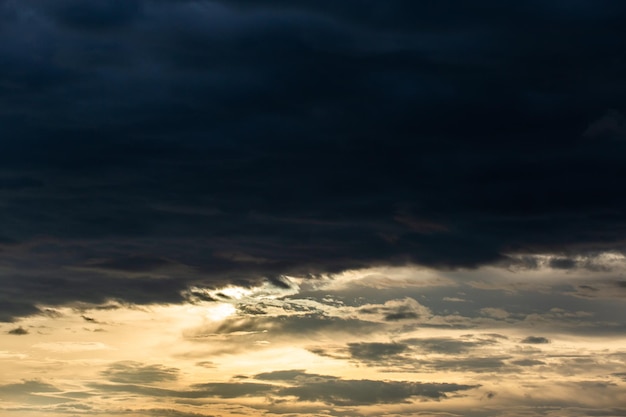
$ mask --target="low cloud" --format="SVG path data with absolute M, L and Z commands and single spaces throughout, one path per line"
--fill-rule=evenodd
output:
M 393 343 L 348 343 L 348 351 L 352 358 L 367 361 L 374 361 L 393 356 L 406 352 L 409 348 L 407 344 Z
M 178 379 L 179 369 L 168 367 L 161 365 L 146 365 L 138 362 L 128 361 L 113 363 L 106 370 L 101 373 L 108 381 L 129 384 L 153 384 L 159 382 L 174 381 Z
M 55 394 L 60 394 L 61 390 L 50 384 L 37 380 L 28 380 L 24 382 L 4 385 L 0 385 L 0 399 L 6 402 L 18 402 L 31 405 L 37 405 L 41 406 L 64 403 L 74 401 L 69 398 L 64 398 Z
M 277 316 L 255 315 L 247 317 L 233 317 L 216 324 L 208 324 L 204 326 L 186 331 L 185 336 L 190 339 L 201 341 L 203 339 L 218 335 L 242 336 L 248 334 L 266 332 L 268 337 L 289 338 L 295 335 L 310 334 L 321 332 L 359 334 L 365 331 L 372 331 L 381 326 L 377 323 L 351 318 L 332 317 L 322 313 L 300 315 L 281 315 Z
M 17 336 L 26 335 L 30 333 L 27 330 L 20 326 L 20 327 L 15 328 L 8 331 L 7 333 L 11 335 L 19 335 Z
M 528 344 L 546 344 L 550 343 L 550 340 L 544 337 L 534 336 L 528 336 L 521 341 L 521 343 Z
M 381 305 L 365 305 L 359 308 L 358 312 L 364 315 L 375 315 L 380 317 L 385 321 L 389 322 L 411 320 L 426 319 L 432 315 L 430 310 L 412 298 L 407 297 L 407 298 L 388 301 Z
M 286 370 L 257 374 L 254 378 L 261 381 L 268 381 L 273 383 L 238 382 L 194 384 L 187 390 L 172 390 L 133 384 L 90 384 L 91 388 L 104 392 L 132 393 L 136 395 L 193 399 L 260 397 L 269 396 L 278 400 L 295 396 L 299 401 L 318 402 L 336 406 L 358 406 L 404 402 L 408 403 L 415 399 L 428 400 L 441 400 L 452 394 L 456 395 L 461 391 L 477 388 L 477 385 L 470 385 L 446 383 L 427 383 L 403 381 L 359 380 L 343 379 L 338 377 L 308 373 L 303 370 Z
M 546 363 L 540 360 L 532 359 L 521 359 L 519 360 L 511 361 L 511 364 L 517 365 L 519 366 L 528 367 L 541 365 L 545 365 Z
M 315 402 L 320 401 L 330 405 L 339 406 L 358 406 L 363 405 L 407 403 L 416 398 L 435 400 L 446 398 L 450 394 L 478 387 L 474 385 L 424 383 L 397 381 L 355 380 L 331 379 L 321 382 L 312 382 L 297 386 L 282 389 L 277 393 L 282 396 L 295 396 L 301 401 Z
M 492 340 L 482 340 L 472 341 L 449 338 L 428 338 L 418 339 L 414 338 L 405 340 L 403 342 L 416 347 L 425 352 L 431 353 L 448 354 L 456 354 L 465 353 L 472 349 L 497 343 Z

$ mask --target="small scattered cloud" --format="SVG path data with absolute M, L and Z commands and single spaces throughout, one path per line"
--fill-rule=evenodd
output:
M 380 404 L 389 404 L 408 403 L 415 399 L 442 400 L 450 394 L 478 387 L 475 385 L 471 385 L 440 383 L 425 383 L 401 381 L 357 380 L 332 379 L 318 382 L 308 382 L 301 385 L 284 388 L 278 391 L 279 396 L 295 396 L 299 401 L 315 402 L 319 401 L 334 406 L 358 406 Z
M 503 309 L 499 308 L 496 308 L 489 307 L 485 308 L 482 308 L 480 311 L 482 315 L 496 319 L 501 320 L 507 319 L 510 315 L 510 313 Z
M 448 371 L 467 372 L 482 373 L 489 372 L 504 371 L 508 366 L 504 361 L 511 358 L 508 356 L 483 356 L 479 357 L 469 356 L 471 357 L 462 358 L 440 359 L 421 362 L 421 366 L 437 371 Z
M 521 343 L 528 344 L 546 344 L 550 343 L 550 340 L 544 337 L 536 336 L 528 336 L 521 341 Z
M 541 365 L 545 365 L 546 363 L 540 360 L 532 359 L 521 359 L 519 360 L 511 361 L 511 365 L 512 364 L 519 366 L 528 367 Z
M 423 338 L 421 339 L 415 338 L 404 340 L 404 343 L 419 347 L 423 351 L 430 353 L 448 354 L 449 355 L 464 353 L 475 348 L 496 343 L 494 340 L 478 340 L 472 341 L 453 338 L 442 338 Z
M 360 314 L 369 315 L 378 315 L 385 321 L 390 322 L 408 320 L 426 319 L 432 315 L 431 310 L 422 305 L 414 299 L 408 297 L 403 299 L 390 300 L 381 305 L 377 304 L 364 305 L 358 310 Z
M 621 372 L 619 373 L 614 373 L 611 375 L 621 379 L 626 382 L 626 372 Z
M 113 363 L 106 370 L 100 373 L 103 377 L 112 382 L 131 384 L 152 384 L 157 382 L 174 381 L 178 379 L 179 369 L 168 367 L 161 365 L 146 365 L 138 362 L 128 361 Z
M 348 343 L 348 350 L 352 358 L 360 360 L 370 361 L 374 361 L 397 355 L 407 351 L 410 347 L 406 344 L 394 343 Z
M 456 297 L 443 297 L 443 299 L 441 300 L 448 302 L 453 302 L 458 303 L 469 302 L 471 301 L 462 298 Z
M 236 383 L 209 383 L 192 385 L 192 388 L 201 396 L 224 398 L 230 398 L 253 397 L 264 395 L 275 390 L 275 386 L 270 384 L 254 383 L 250 382 L 240 383 L 234 382 Z
M 196 366 L 206 368 L 213 369 L 211 368 L 216 368 L 217 366 L 214 362 L 210 361 L 201 361 L 195 363 Z
M 185 334 L 187 338 L 199 341 L 208 338 L 219 335 L 239 336 L 266 332 L 271 335 L 283 337 L 290 337 L 294 335 L 311 334 L 320 332 L 341 333 L 359 333 L 377 328 L 379 324 L 375 322 L 371 322 L 354 318 L 346 318 L 329 316 L 321 312 L 292 315 L 285 315 L 271 316 L 267 315 L 239 316 L 230 317 L 223 321 L 188 330 Z
M 11 335 L 18 335 L 16 336 L 26 335 L 30 333 L 27 330 L 20 326 L 20 327 L 15 328 L 8 331 L 7 333 Z
M 8 402 L 20 402 L 31 405 L 44 406 L 74 401 L 71 399 L 55 395 L 61 392 L 58 388 L 50 384 L 37 380 L 27 380 L 22 382 L 4 385 L 0 385 L 0 400 Z
M 554 269 L 562 269 L 566 270 L 573 269 L 577 267 L 578 263 L 575 259 L 567 258 L 552 258 L 549 262 L 549 266 Z
M 309 380 L 307 381 L 316 380 L 321 380 L 338 379 L 337 377 L 315 374 L 311 374 L 302 369 L 297 369 L 293 370 L 284 370 L 261 373 L 254 376 L 255 379 L 269 381 L 284 381 Z
M 490 391 L 486 393 L 485 394 L 483 397 L 484 399 L 488 399 L 489 400 L 495 398 L 495 396 L 498 394 L 494 393 L 496 392 Z

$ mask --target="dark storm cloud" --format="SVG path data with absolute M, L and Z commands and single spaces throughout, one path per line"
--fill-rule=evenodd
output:
M 46 7 L 54 21 L 63 26 L 80 31 L 101 31 L 115 29 L 119 28 L 131 23 L 139 14 L 141 7 L 141 0 L 135 0 L 118 1 L 106 0 L 96 0 L 85 2 L 78 0 L 63 0 L 57 1 Z
M 572 254 L 624 249 L 626 186 L 624 113 L 626 92 L 624 47 L 626 4 L 607 0 L 564 2 L 555 0 L 516 2 L 485 0 L 471 3 L 393 1 L 256 1 L 64 0 L 52 2 L 0 0 L 0 127 L 0 191 L 3 240 L 19 243 L 1 247 L 2 264 L 26 273 L 3 275 L 2 286 L 10 289 L 10 303 L 0 300 L 0 320 L 36 313 L 35 304 L 77 301 L 102 302 L 112 298 L 138 303 L 180 300 L 179 293 L 190 285 L 254 285 L 267 279 L 282 287 L 281 275 L 310 275 L 372 265 L 413 262 L 436 267 L 470 267 L 501 261 L 508 252 Z M 121 280 L 109 271 L 160 272 L 170 278 Z M 100 267 L 87 279 L 73 267 Z M 571 263 L 556 261 L 552 267 L 567 268 Z M 399 313 L 388 320 L 414 318 Z
M 176 264 L 166 259 L 155 257 L 147 256 L 129 256 L 93 262 L 88 264 L 87 267 L 94 268 L 117 270 L 127 272 L 147 272 L 159 269 L 164 267 L 176 265 Z
M 15 316 L 22 316 L 36 314 L 47 314 L 47 309 L 41 309 L 35 306 L 41 303 L 52 304 L 62 304 L 70 301 L 79 300 L 85 303 L 103 304 L 105 308 L 117 308 L 116 305 L 105 304 L 112 299 L 123 300 L 134 303 L 171 302 L 180 302 L 185 299 L 181 293 L 185 285 L 186 280 L 175 277 L 168 277 L 138 276 L 131 279 L 126 279 L 82 271 L 42 271 L 38 269 L 34 270 L 29 266 L 19 273 L 3 275 L 2 281 L 5 286 L 0 297 L 0 318 L 4 321 L 12 321 Z

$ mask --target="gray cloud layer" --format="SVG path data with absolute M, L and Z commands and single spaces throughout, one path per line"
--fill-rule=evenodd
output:
M 296 396 L 300 401 L 319 402 L 337 406 L 356 406 L 407 402 L 415 398 L 434 400 L 446 398 L 450 394 L 478 387 L 471 385 L 440 383 L 426 383 L 402 381 L 350 380 L 315 374 L 309 374 L 301 370 L 286 370 L 255 375 L 255 379 L 263 381 L 280 382 L 282 384 L 271 384 L 252 382 L 195 384 L 191 390 L 178 391 L 132 384 L 91 384 L 92 388 L 109 393 L 130 393 L 148 396 L 185 398 L 189 399 L 232 398 L 271 396 L 279 398 Z

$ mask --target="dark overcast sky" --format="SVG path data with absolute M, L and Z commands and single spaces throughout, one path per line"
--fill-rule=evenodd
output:
M 254 284 L 268 278 L 280 286 L 280 276 L 316 274 L 376 265 L 413 263 L 438 268 L 472 267 L 509 261 L 509 254 L 559 254 L 561 269 L 573 266 L 576 254 L 625 250 L 626 210 L 626 2 L 617 0 L 434 1 L 398 0 L 233 0 L 211 1 L 137 0 L 0 0 L 0 258 L 2 266 L 1 321 L 32 313 L 42 298 L 53 305 L 73 301 L 101 302 L 111 297 L 139 303 L 176 301 L 188 285 Z

